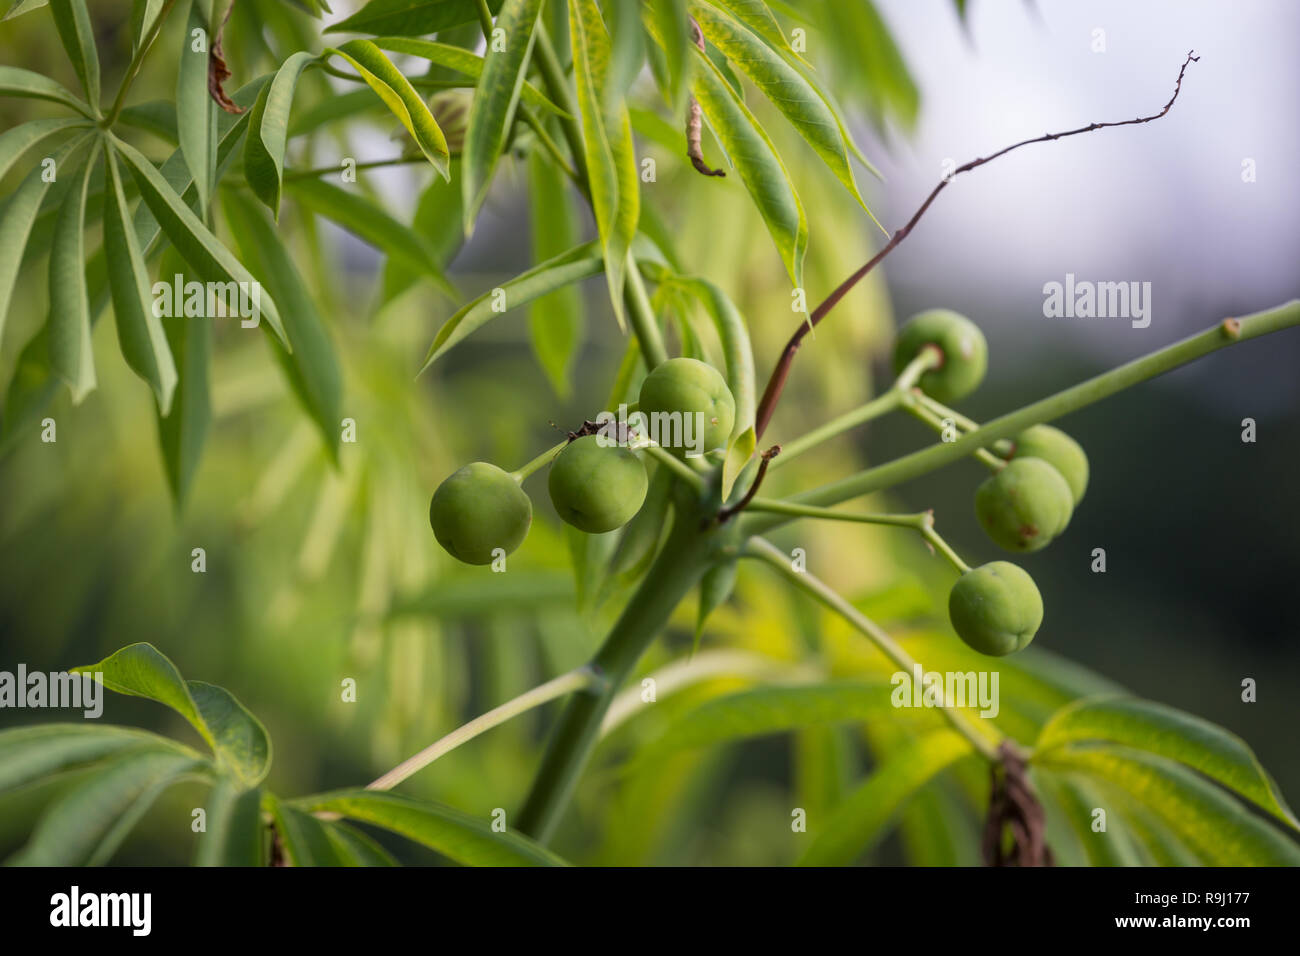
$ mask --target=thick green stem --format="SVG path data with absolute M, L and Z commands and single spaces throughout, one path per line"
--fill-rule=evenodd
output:
M 600 687 L 573 696 L 554 730 L 529 794 L 517 819 L 519 828 L 544 843 L 550 839 L 596 740 L 602 720 L 619 686 L 624 683 L 642 654 L 666 625 L 675 608 L 702 577 L 719 536 L 699 532 L 704 512 L 688 496 L 678 495 L 673 529 L 667 542 L 592 661 L 592 666 L 605 680 Z
M 638 266 L 629 254 L 626 271 L 624 297 L 632 329 L 638 341 L 647 369 L 651 370 L 668 359 L 666 348 Z
M 955 418 L 931 409 L 921 400 L 922 396 L 919 392 L 908 396 L 903 403 L 904 409 L 943 436 L 950 427 L 956 428 L 961 425 Z M 980 448 L 972 452 L 973 456 L 995 472 L 1006 466 L 1006 461 L 997 457 L 986 449 Z
M 796 496 L 792 500 L 801 504 L 832 505 L 906 482 L 964 457 L 1035 424 L 1051 421 L 1236 342 L 1259 337 L 1300 323 L 1300 300 L 1293 301 L 1240 319 L 1228 319 L 1214 327 L 993 420 L 951 443 L 940 443 L 882 465 Z M 748 535 L 762 533 L 791 519 L 782 515 L 754 515 L 744 518 L 743 531 Z

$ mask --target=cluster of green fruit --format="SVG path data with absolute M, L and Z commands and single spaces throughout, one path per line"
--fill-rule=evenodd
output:
M 1040 550 L 1065 530 L 1074 510 L 1084 496 L 1090 471 L 1083 448 L 1064 432 L 1051 426 L 1036 424 L 995 449 L 1006 463 L 976 489 L 975 508 L 979 523 L 994 542 L 1008 551 L 1024 553 Z M 963 573 L 949 595 L 949 617 L 958 635 L 975 650 L 998 657 L 1021 649 L 1031 641 L 1043 619 L 1043 600 L 1031 576 L 1016 564 L 997 560 Z M 924 393 L 941 402 L 956 402 L 979 386 L 987 367 L 987 343 L 977 325 L 951 310 L 933 310 L 916 315 L 901 328 L 895 351 L 895 367 L 900 372 L 928 346 L 939 350 L 938 365 L 922 374 L 918 384 Z
M 523 475 L 509 473 L 488 462 L 473 462 L 451 475 L 435 490 L 430 507 L 430 522 L 437 540 L 448 553 L 462 562 L 478 565 L 490 564 L 498 555 L 512 553 L 525 539 L 532 520 L 532 502 L 520 486 Z M 587 533 L 605 533 L 623 526 L 640 510 L 649 488 L 646 469 L 636 450 L 591 433 L 570 441 L 552 461 L 547 488 L 556 511 L 565 522 Z M 735 401 L 721 374 L 706 363 L 690 358 L 674 358 L 657 366 L 643 381 L 636 408 L 646 417 L 657 415 L 699 415 L 704 424 L 704 448 L 724 447 L 734 424 Z M 686 449 L 668 448 L 669 452 L 683 458 Z

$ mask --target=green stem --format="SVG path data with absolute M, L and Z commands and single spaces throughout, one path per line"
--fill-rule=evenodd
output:
M 522 119 L 532 130 L 539 141 L 557 164 L 576 185 L 583 186 L 584 184 L 576 169 L 563 154 L 545 127 L 545 123 L 536 116 L 524 105 L 520 103 L 519 112 Z
M 542 684 L 483 714 L 458 728 L 367 785 L 369 790 L 388 790 L 405 780 L 443 755 L 486 731 L 536 707 L 572 692 L 587 689 L 602 683 L 602 679 L 588 666 L 584 665 Z
M 522 483 L 526 478 L 553 460 L 570 443 L 566 438 L 527 463 L 519 469 L 510 474 L 518 482 Z
M 426 158 L 421 154 L 415 156 L 397 157 L 385 160 L 379 160 L 356 164 L 353 168 L 358 171 L 363 170 L 426 162 Z M 286 170 L 283 177 L 286 181 L 306 179 L 328 174 L 341 172 L 342 168 L 338 165 L 333 165 L 303 170 Z
M 881 628 L 818 578 L 805 571 L 795 571 L 788 557 L 772 544 L 761 538 L 754 538 L 747 542 L 742 556 L 763 560 L 778 571 L 793 584 L 842 617 L 867 638 L 891 661 L 910 676 L 915 670 L 917 662 Z M 940 712 L 953 728 L 970 742 L 975 749 L 991 762 L 998 760 L 997 745 L 1000 735 L 994 730 L 994 738 L 976 728 L 983 725 L 976 724 L 963 712 L 945 705 L 939 708 Z
M 705 488 L 705 482 L 703 476 L 691 469 L 689 465 L 655 443 L 647 441 L 643 444 L 639 443 L 630 446 L 636 449 L 645 451 L 673 472 L 679 478 L 687 482 L 698 493 L 702 493 Z
M 783 444 L 780 456 L 774 459 L 770 467 L 774 469 L 785 465 L 798 456 L 818 445 L 866 422 L 882 416 L 898 408 L 906 395 L 923 373 L 934 367 L 941 357 L 937 350 L 926 348 L 903 370 L 889 390 L 857 408 L 834 419 L 790 442 Z
M 944 425 L 945 420 L 951 421 L 954 426 L 960 426 L 956 419 L 931 410 L 924 405 L 919 399 L 919 395 L 915 393 L 902 402 L 904 409 L 921 421 L 931 427 L 942 436 L 947 431 L 949 426 Z M 999 471 L 1006 465 L 1006 461 L 997 457 L 984 448 L 979 448 L 972 455 L 995 472 Z
M 567 115 L 559 119 L 562 131 L 572 153 L 579 177 L 585 186 L 587 179 L 584 142 L 577 118 L 579 112 L 568 83 L 566 74 L 558 59 L 545 28 L 539 24 L 535 30 L 535 42 L 534 51 L 537 55 L 535 60 L 551 98 Z
M 668 540 L 593 659 L 592 666 L 606 679 L 600 687 L 572 697 L 554 730 L 524 806 L 517 818 L 518 828 L 545 843 L 551 838 L 599 733 L 600 725 L 618 687 L 626 681 L 637 661 L 666 624 L 674 610 L 704 574 L 718 535 L 699 533 L 704 513 L 697 504 L 678 494 L 675 511 L 676 515 Z
M 108 128 L 117 118 L 124 106 L 126 96 L 141 68 L 145 57 L 160 31 L 164 21 L 172 8 L 176 0 L 165 0 L 147 35 L 133 55 L 108 114 L 102 122 L 103 128 Z M 92 104 L 92 108 L 98 110 L 98 104 Z
M 832 505 L 905 482 L 956 461 L 1003 438 L 1009 438 L 1031 425 L 1051 421 L 1229 345 L 1300 324 L 1300 299 L 1238 319 L 1229 319 L 1205 331 L 988 422 L 951 443 L 939 443 L 893 461 L 795 496 L 794 502 L 813 505 Z M 745 534 L 759 534 L 787 522 L 781 515 L 757 515 L 744 519 Z
M 666 348 L 639 268 L 629 254 L 625 278 L 624 297 L 632 329 L 638 341 L 648 371 L 668 360 Z

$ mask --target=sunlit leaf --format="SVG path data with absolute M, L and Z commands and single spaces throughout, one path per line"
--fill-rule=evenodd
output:
M 253 191 L 271 210 L 278 220 L 284 164 L 292 102 L 298 81 L 305 69 L 317 62 L 317 57 L 305 52 L 293 53 L 280 67 L 271 82 L 264 87 L 252 111 L 243 152 L 245 177 Z
M 478 19 L 478 0 L 372 0 L 347 19 L 326 28 L 325 32 L 354 32 L 380 35 L 421 36 L 437 32 Z M 501 6 L 502 0 L 487 0 L 488 9 L 495 15 Z
M 93 29 L 86 6 L 86 0 L 50 0 L 50 6 L 61 41 L 81 82 L 89 103 L 96 107 L 100 99 L 100 67 Z

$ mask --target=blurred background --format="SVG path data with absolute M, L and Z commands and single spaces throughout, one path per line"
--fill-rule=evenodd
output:
M 336 470 L 262 344 L 219 327 L 212 373 L 214 424 L 189 501 L 175 509 L 161 468 L 150 392 L 123 365 L 108 321 L 94 335 L 100 388 L 76 407 L 63 390 L 50 407 L 59 441 L 6 431 L 0 467 L 0 668 L 59 669 L 92 662 L 133 641 L 152 641 L 190 678 L 226 685 L 268 725 L 276 751 L 269 787 L 285 795 L 365 783 L 468 718 L 588 658 L 618 602 L 574 595 L 570 541 L 534 476 L 535 527 L 505 576 L 457 565 L 437 548 L 427 524 L 428 495 L 449 472 L 474 459 L 516 468 L 606 404 L 625 347 L 598 279 L 571 305 L 582 344 L 568 367 L 543 372 L 522 313 L 492 322 L 422 377 L 414 376 L 434 331 L 458 305 L 534 263 L 528 162 L 504 163 L 473 238 L 450 262 L 460 301 L 395 274 L 370 247 L 289 204 L 280 222 L 325 314 L 344 369 L 343 414 L 358 424 Z M 1029 147 L 955 180 L 904 244 L 805 344 L 769 439 L 780 442 L 866 399 L 885 381 L 893 326 L 921 308 L 951 306 L 980 323 L 990 342 L 990 376 L 960 410 L 982 421 L 1218 322 L 1300 295 L 1300 101 L 1294 53 L 1300 7 L 1282 2 L 968 2 L 965 22 L 946 0 L 877 0 L 879 18 L 807 38 L 810 62 L 831 45 L 860 43 L 874 55 L 828 76 L 881 179 L 857 170 L 871 209 L 889 230 L 902 225 L 946 169 L 1029 136 L 1154 112 L 1167 101 L 1187 50 L 1197 50 L 1176 106 L 1162 120 Z M 1293 802 L 1300 793 L 1300 617 L 1292 595 L 1300 570 L 1300 519 L 1294 507 L 1300 419 L 1300 334 L 1286 333 L 1233 348 L 1058 421 L 1088 449 L 1093 471 L 1088 496 L 1058 543 L 1022 560 L 1041 586 L 1048 616 L 1026 660 L 1078 664 L 1133 693 L 1193 712 L 1244 736 Z M 789 806 L 815 807 L 858 779 L 872 760 L 861 738 L 827 729 L 684 758 L 639 777 L 615 759 L 628 745 L 616 737 L 600 751 L 559 842 L 568 857 L 594 863 L 781 864 L 792 858 Z M 675 238 L 684 267 L 723 286 L 749 318 L 762 380 L 793 326 L 787 277 L 740 183 L 699 178 L 649 114 L 657 99 L 645 90 L 637 143 L 659 166 L 642 199 Z M 911 538 L 878 529 L 797 525 L 775 537 L 899 636 L 950 650 L 944 606 L 952 574 Z M 476 814 L 518 809 L 556 709 L 549 706 L 449 754 L 404 786 Z M 806 282 L 811 306 L 877 249 L 884 237 L 783 123 L 769 123 L 812 223 Z M 734 600 L 711 618 L 701 645 L 792 662 L 826 657 L 826 622 L 758 569 L 744 568 Z M 981 465 L 966 461 L 866 502 L 877 511 L 935 509 L 940 529 L 971 564 L 997 557 L 972 514 Z M 775 473 L 766 494 L 792 493 L 917 448 L 934 439 L 911 419 L 884 419 Z M 240 0 L 226 43 L 238 86 L 303 46 L 319 49 L 318 25 L 276 0 Z M 1043 316 L 1043 286 L 1070 273 L 1083 280 L 1150 282 L 1152 323 Z M 291 167 L 383 159 L 402 151 L 390 119 L 376 112 L 293 144 Z M 75 81 L 44 10 L 0 23 L 0 60 Z M 128 841 L 122 862 L 185 862 L 192 852 L 188 812 L 197 795 L 179 787 L 158 806 L 183 809 Z M 44 268 L 19 288 L 0 352 L 0 385 L 11 391 L 18 354 L 47 315 Z M 365 172 L 357 186 L 382 196 L 403 220 L 433 184 L 419 166 Z M 125 67 L 129 2 L 94 4 L 106 84 Z M 103 719 L 188 734 L 154 704 L 110 695 Z M 695 610 L 688 603 L 643 665 L 648 672 L 690 652 Z M 0 855 L 22 842 L 41 795 L 28 793 L 0 814 Z M 175 54 L 158 54 L 136 87 L 141 100 L 173 95 Z M 32 101 L 1 100 L 0 129 L 45 113 Z M 881 863 L 908 859 L 908 826 L 871 857 Z M 72 715 L 1 711 L 0 726 Z M 179 23 L 160 38 L 163 50 L 180 50 Z M 954 810 L 952 826 L 972 833 L 976 816 Z M 340 701 L 341 680 L 357 680 L 357 703 Z M 1242 679 L 1258 681 L 1258 702 L 1241 702 Z M 1244 417 L 1258 422 L 1258 441 L 1240 441 Z M 1107 551 L 1106 574 L 1089 571 L 1096 547 Z M 315 75 L 313 95 L 328 100 L 331 80 Z M 206 549 L 206 573 L 190 571 L 196 547 Z M 879 72 L 892 50 L 906 71 Z M 686 692 L 679 706 L 728 685 Z M 335 2 L 334 23 L 360 4 Z M 145 138 L 154 157 L 175 147 Z

